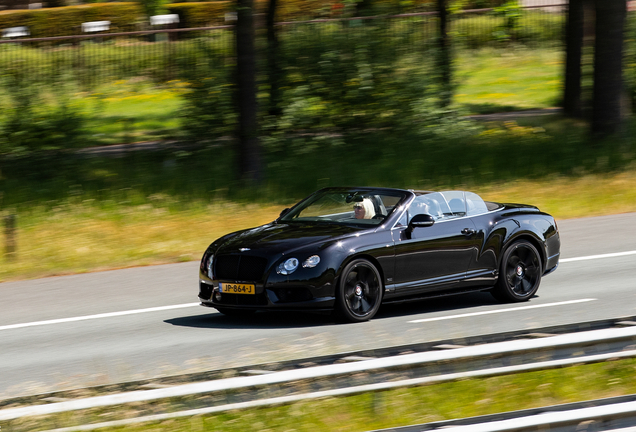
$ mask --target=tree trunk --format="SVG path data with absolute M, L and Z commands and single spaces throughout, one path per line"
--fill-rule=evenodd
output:
M 451 67 L 450 44 L 447 28 L 448 21 L 447 0 L 437 0 L 439 19 L 439 29 L 438 60 L 437 65 L 439 72 L 441 92 L 440 93 L 440 104 L 442 107 L 446 107 L 450 104 L 452 96 L 451 81 Z
M 592 137 L 601 138 L 618 132 L 622 123 L 621 98 L 623 90 L 622 67 L 624 28 L 626 16 L 626 0 L 596 0 L 596 37 L 594 57 L 594 80 L 592 118 L 591 127 Z
M 259 184 L 262 180 L 262 170 L 260 148 L 258 133 L 256 88 L 256 66 L 255 35 L 253 13 L 253 0 L 237 0 L 236 43 L 237 60 L 236 89 L 236 100 L 238 107 L 238 144 L 239 178 L 249 184 Z
M 275 16 L 277 4 L 277 0 L 269 0 L 266 22 L 267 32 L 267 51 L 268 73 L 268 77 L 270 89 L 269 106 L 269 114 L 273 116 L 280 116 L 282 112 L 281 103 L 281 93 L 280 89 L 281 85 L 281 71 L 279 63 L 279 44 L 278 37 L 275 26 Z
M 564 114 L 569 117 L 580 117 L 582 113 L 581 102 L 581 65 L 583 41 L 584 19 L 584 13 L 583 0 L 570 0 L 568 8 L 565 39 L 566 47 L 565 80 L 563 99 L 563 104 Z

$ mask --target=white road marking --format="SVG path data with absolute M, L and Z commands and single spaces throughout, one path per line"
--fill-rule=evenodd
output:
M 201 305 L 199 303 L 187 303 L 189 304 L 184 304 L 149 308 L 124 311 L 98 314 L 92 315 L 66 318 L 40 321 L 0 326 L 0 330 L 6 330 L 20 328 L 46 325 L 71 322 L 105 318 L 143 313 L 160 311 L 192 307 Z
M 410 323 L 418 323 L 438 321 L 446 320 L 469 317 L 502 313 L 541 308 L 558 306 L 574 304 L 598 300 L 593 298 L 589 298 L 587 299 L 582 299 L 560 302 L 556 303 L 540 304 L 533 305 L 514 308 L 501 309 L 495 310 L 461 314 L 459 315 L 445 316 L 408 321 Z
M 559 260 L 559 263 L 564 263 L 578 261 L 597 259 L 609 258 L 625 256 L 632 255 L 636 255 L 636 251 L 625 251 L 627 252 L 622 252 L 605 254 L 588 256 L 579 257 L 562 259 Z

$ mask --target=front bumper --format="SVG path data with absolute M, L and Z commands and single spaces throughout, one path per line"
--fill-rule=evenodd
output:
M 261 284 L 256 286 L 256 294 L 231 294 L 219 292 L 218 281 L 200 280 L 199 287 L 199 298 L 201 305 L 209 307 L 219 307 L 229 309 L 256 310 L 333 310 L 335 303 L 335 296 L 325 294 L 334 292 L 330 284 L 316 289 L 310 286 L 291 286 L 281 285 L 265 287 Z

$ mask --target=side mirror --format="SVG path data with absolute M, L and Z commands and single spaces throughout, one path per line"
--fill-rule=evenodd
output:
M 279 216 L 279 218 L 282 217 L 290 211 L 290 208 L 286 208 L 282 210 Z
M 406 232 L 409 238 L 414 228 L 418 228 L 429 227 L 433 225 L 435 221 L 431 215 L 427 214 L 418 214 L 413 217 L 409 223 Z

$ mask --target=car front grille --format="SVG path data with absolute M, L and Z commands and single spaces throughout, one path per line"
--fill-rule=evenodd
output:
M 264 274 L 267 264 L 267 258 L 247 255 L 220 255 L 215 258 L 215 277 L 220 280 L 243 281 L 259 281 L 263 280 Z

